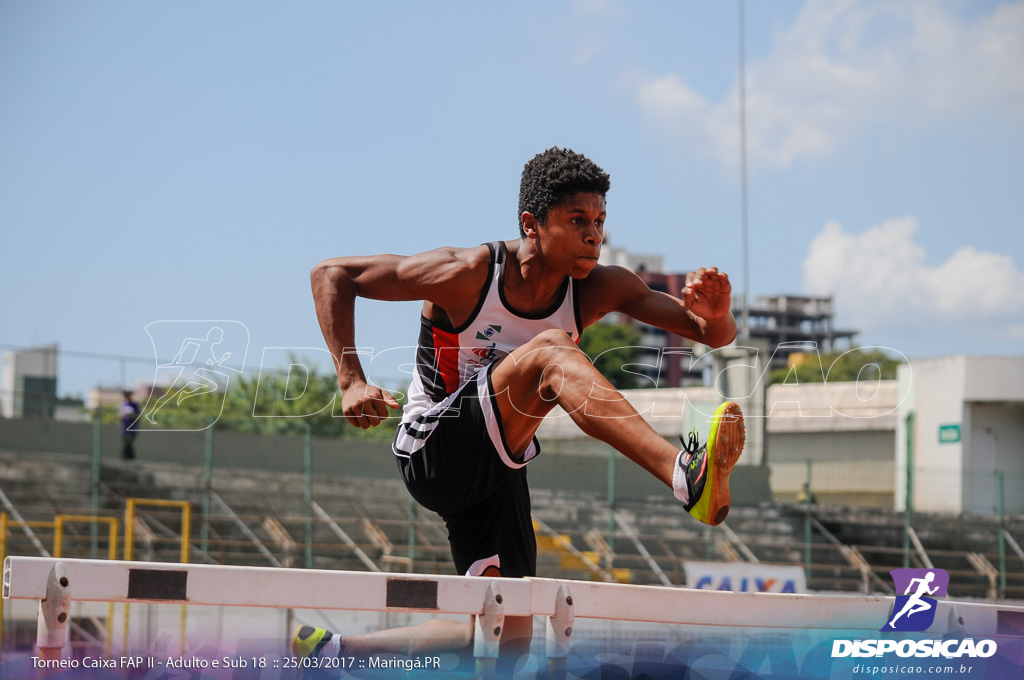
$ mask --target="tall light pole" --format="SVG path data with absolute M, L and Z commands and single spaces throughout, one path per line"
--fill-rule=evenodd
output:
M 745 0 L 739 0 L 739 81 L 738 85 L 739 101 L 740 153 L 741 188 L 741 220 L 743 275 L 742 308 L 741 339 L 745 341 L 750 339 L 749 314 L 749 264 L 748 231 L 746 123 L 745 78 Z

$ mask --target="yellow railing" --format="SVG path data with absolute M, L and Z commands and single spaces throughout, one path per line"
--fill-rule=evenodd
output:
M 181 563 L 188 563 L 191 523 L 191 505 L 188 501 L 130 498 L 126 500 L 124 546 L 123 559 L 130 562 L 133 558 L 134 525 L 137 507 L 175 507 L 181 509 L 181 542 L 179 555 Z M 69 523 L 108 523 L 109 529 L 108 559 L 116 560 L 118 552 L 118 535 L 120 531 L 120 520 L 114 517 L 57 514 L 53 521 L 28 521 L 16 522 L 17 526 L 29 528 L 47 528 L 53 530 L 53 558 L 63 557 L 64 548 L 65 525 Z M 7 556 L 9 531 L 11 523 L 7 512 L 0 512 L 0 565 Z M 113 603 L 109 603 L 105 647 L 105 654 L 110 655 L 113 637 Z M 129 605 L 125 604 L 124 617 L 124 642 L 127 649 L 129 625 Z M 184 649 L 186 624 L 186 608 L 181 606 L 181 642 Z M 0 597 L 0 647 L 3 641 L 4 603 Z
M 55 558 L 62 557 L 63 549 L 64 524 L 71 522 L 95 524 L 100 523 L 107 523 L 109 527 L 108 560 L 116 560 L 118 549 L 119 520 L 115 517 L 94 516 L 86 515 L 69 515 L 57 514 L 54 520 L 54 531 L 53 554 Z M 111 654 L 113 629 L 114 604 L 109 602 L 106 626 L 106 634 L 104 644 L 104 651 L 107 656 Z
M 8 521 L 6 512 L 0 512 L 0 564 L 2 564 L 7 557 L 7 539 Z M 52 528 L 55 522 L 40 522 L 34 521 L 28 522 L 24 521 L 19 523 L 20 526 L 43 528 Z M 0 596 L 0 651 L 3 651 L 3 598 Z
M 117 560 L 118 536 L 121 527 L 118 518 L 112 517 L 81 515 L 71 515 L 57 514 L 54 520 L 54 540 L 53 557 L 62 557 L 63 547 L 63 528 L 65 523 L 107 523 L 109 527 L 108 559 Z
M 134 523 L 136 516 L 136 508 L 140 506 L 159 507 L 176 507 L 181 509 L 182 526 L 181 531 L 180 562 L 184 564 L 189 563 L 189 553 L 191 514 L 191 504 L 187 501 L 180 501 L 157 499 L 128 498 L 126 501 L 125 524 L 124 561 L 131 561 L 133 553 Z M 181 609 L 180 631 L 181 641 L 181 652 L 184 654 L 186 628 L 186 608 L 182 604 Z M 126 603 L 124 607 L 124 648 L 128 650 L 129 620 L 129 610 L 130 604 Z
M 9 525 L 9 520 L 7 512 L 0 512 L 0 565 L 3 564 L 7 556 L 7 548 Z M 30 528 L 54 528 L 55 522 L 37 521 L 23 521 L 16 524 L 19 526 Z M 2 652 L 3 636 L 4 606 L 3 599 L 0 596 L 0 652 Z
M 128 498 L 126 502 L 125 519 L 125 534 L 124 561 L 132 561 L 135 512 L 137 506 L 162 507 L 177 507 L 181 509 L 182 522 L 180 556 L 180 563 L 188 563 L 189 559 L 190 526 L 191 522 L 191 504 L 187 501 L 180 501 L 157 499 Z

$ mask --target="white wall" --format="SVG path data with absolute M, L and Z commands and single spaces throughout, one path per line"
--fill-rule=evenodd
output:
M 1002 490 L 1005 512 L 1010 513 L 1024 513 L 1024 451 L 1024 403 L 1001 403 L 972 402 L 967 405 L 967 417 L 965 424 L 966 454 L 964 484 L 965 509 L 972 513 L 987 514 L 997 514 L 1000 490 L 996 471 L 1002 471 Z
M 1024 402 L 1024 356 L 1011 357 L 1003 356 L 994 356 L 990 357 L 967 357 L 964 378 L 964 398 L 968 401 L 997 401 Z
M 913 443 L 914 447 L 913 473 L 914 477 L 914 510 L 958 514 L 963 511 L 962 484 L 963 442 L 939 443 L 940 426 L 948 425 L 963 425 L 964 413 L 964 380 L 966 357 L 959 355 L 911 362 L 912 379 L 916 384 L 915 390 Z
M 0 415 L 7 418 L 13 417 L 14 406 L 13 399 L 16 382 L 15 373 L 15 357 L 14 353 L 4 353 L 2 361 L 2 377 L 0 377 Z
M 4 353 L 2 367 L 2 378 L 0 378 L 0 413 L 5 417 L 10 418 L 14 416 L 15 394 L 19 378 L 23 376 L 57 378 L 57 363 L 58 345 L 54 345 L 16 352 Z
M 1024 498 L 1020 492 L 1024 485 L 1024 357 L 972 357 L 956 356 L 911 360 L 911 366 L 900 366 L 899 382 L 909 389 L 910 398 L 901 406 L 896 438 L 896 499 L 898 508 L 904 507 L 906 444 L 905 417 L 914 412 L 914 510 L 955 514 L 965 512 L 988 514 L 995 512 L 995 469 L 1003 470 L 1005 475 L 1007 511 L 1024 511 Z M 960 426 L 960 442 L 941 442 L 938 435 L 941 426 Z

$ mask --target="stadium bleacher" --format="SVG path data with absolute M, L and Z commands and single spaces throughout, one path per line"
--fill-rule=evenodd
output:
M 206 563 L 357 570 L 374 569 L 453 574 L 443 521 L 434 514 L 412 505 L 399 479 L 317 474 L 311 496 L 326 518 L 307 510 L 305 479 L 302 473 L 215 467 L 207 498 L 202 467 L 162 462 L 102 460 L 96 515 L 123 518 L 127 498 L 188 501 L 192 508 L 190 561 Z M 616 525 L 610 533 L 608 500 L 597 492 L 539 489 L 533 491 L 533 516 L 561 541 L 540 534 L 539 575 L 561 578 L 622 580 L 638 584 L 686 585 L 683 560 L 752 561 L 805 567 L 809 591 L 887 592 L 890 569 L 904 566 L 904 514 L 871 508 L 764 503 L 754 507 L 734 507 L 724 528 L 709 529 L 693 520 L 668 498 L 653 496 L 616 499 L 615 510 L 649 557 Z M 38 555 L 40 549 L 12 517 L 15 511 L 30 527 L 39 544 L 52 551 L 55 515 L 92 515 L 91 460 L 76 454 L 0 452 L 0 486 L 9 504 L 7 554 Z M 1001 599 L 1024 600 L 1024 561 L 1004 542 L 1000 563 L 998 519 L 990 516 L 954 517 L 914 513 L 911 524 L 921 545 L 910 550 L 910 566 L 924 566 L 923 559 L 951 573 L 951 597 L 991 599 L 993 582 L 977 566 L 1006 564 L 1005 589 L 997 578 L 995 594 Z M 143 506 L 135 524 L 134 559 L 178 562 L 183 527 L 178 509 Z M 78 522 L 64 527 L 62 555 L 72 557 L 106 556 L 108 547 L 105 528 L 94 533 L 88 523 Z M 1024 517 L 1012 516 L 1004 525 L 1010 537 L 1024 536 Z M 612 551 L 593 550 L 596 533 Z M 311 543 L 307 552 L 306 527 L 311 518 Z

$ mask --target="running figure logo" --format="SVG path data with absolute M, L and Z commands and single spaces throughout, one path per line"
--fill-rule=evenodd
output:
M 143 410 L 142 417 L 157 429 L 170 430 L 202 430 L 210 426 L 220 417 L 232 374 L 241 375 L 249 342 L 248 329 L 238 321 L 157 321 L 146 326 L 157 358 L 156 371 L 150 398 Z M 175 417 L 168 417 L 169 412 L 185 406 Z M 169 361 L 160 357 L 170 356 L 173 351 L 173 357 Z
M 934 621 L 937 602 L 933 597 L 946 597 L 950 575 L 943 569 L 894 569 L 890 573 L 893 577 L 897 592 L 904 593 L 896 597 L 889 619 L 881 631 L 925 631 Z

